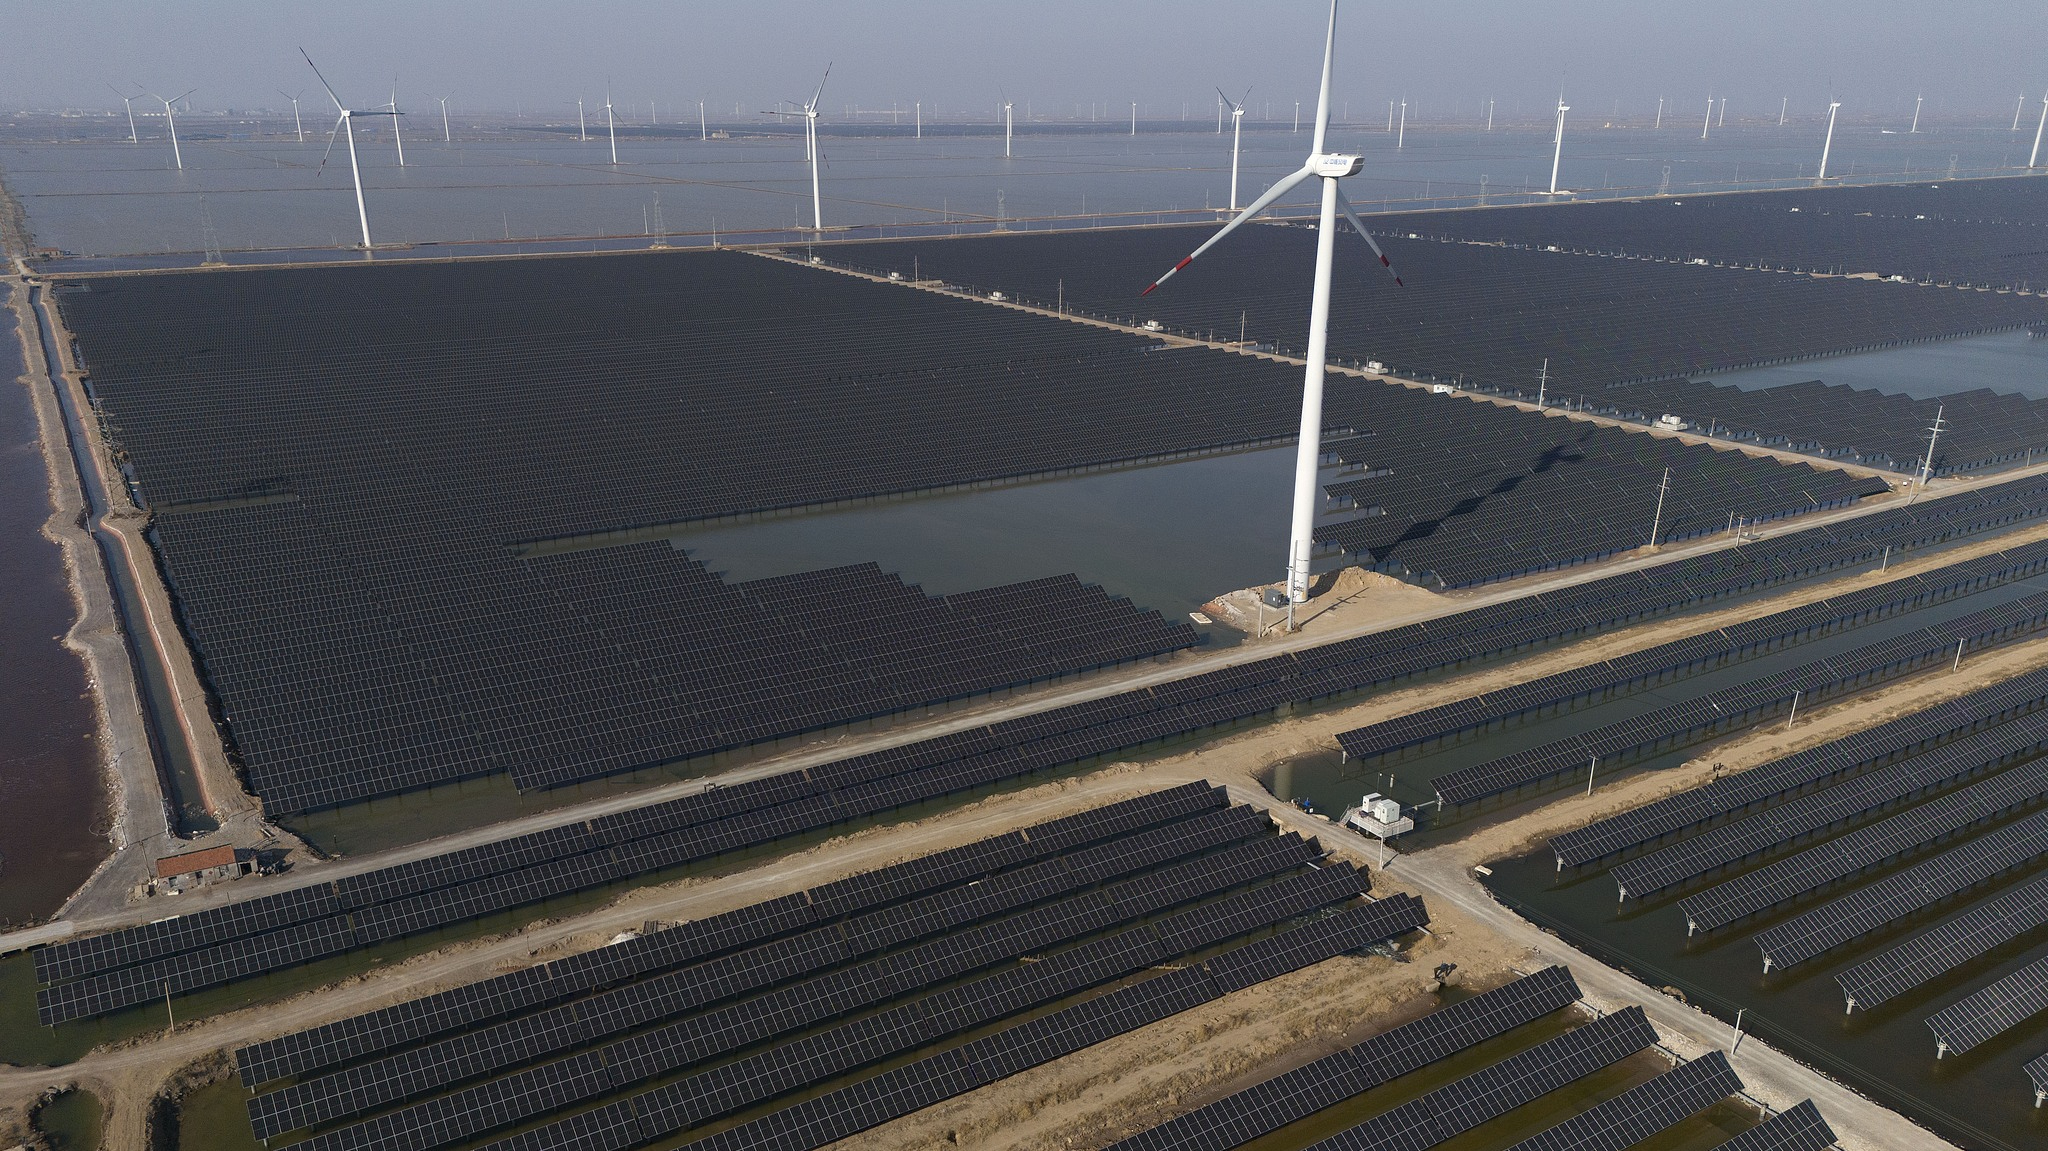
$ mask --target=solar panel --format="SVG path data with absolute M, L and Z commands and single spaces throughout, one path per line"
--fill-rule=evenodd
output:
M 2034 1083 L 2037 1109 L 2044 1101 L 2048 1101 L 2048 1054 L 2044 1054 L 2031 1060 L 2023 1068 Z
M 1682 1064 L 1514 1145 L 1509 1151 L 1621 1151 L 1741 1090 L 1743 1085 L 1721 1052 L 1713 1051 L 1700 1058 Z
M 1969 962 L 2048 921 L 2048 875 L 2026 883 L 1909 940 L 1892 947 L 1835 975 L 1850 1008 L 1872 1009 Z
M 1936 749 L 1720 826 L 1656 852 L 1617 864 L 1612 871 L 1623 898 L 1646 898 L 1717 869 L 1785 845 L 1871 811 L 1878 810 L 2048 748 L 2048 713 L 2039 713 L 1961 738 Z M 1929 814 L 1934 821 L 1946 816 Z
M 2014 766 L 1994 776 L 1920 804 L 1908 810 L 1723 882 L 1679 901 L 1691 930 L 1711 931 L 1845 879 L 2029 803 L 2048 793 L 2048 757 Z
M 1928 1017 L 1926 1022 L 1936 1037 L 1938 1054 L 1963 1054 L 2048 1009 L 2048 958 L 2042 958 L 2024 966 Z
M 38 983 L 49 983 L 101 973 L 335 914 L 340 909 L 330 885 L 321 883 L 163 919 L 137 927 L 52 944 L 33 951 Z
M 1766 971 L 1794 965 L 2035 858 L 2048 849 L 2048 811 L 2007 825 L 1756 934 L 1755 940 L 1763 956 Z
M 1836 1143 L 1836 1136 L 1810 1100 L 1806 1100 L 1721 1144 L 1717 1151 L 1826 1151 Z
M 2048 704 L 2048 669 L 2039 669 L 1969 693 L 1954 700 L 1666 798 L 1553 838 L 1550 844 L 1562 867 L 1583 865 L 1836 776 L 1891 761 L 1979 729 L 1982 725 L 2029 712 Z
M 1656 1043 L 1656 1036 L 1639 1007 L 1630 1007 L 1588 1023 L 1431 1092 L 1313 1145 L 1313 1151 L 1422 1151 Z
M 1390 1029 L 1366 1041 L 1200 1107 L 1112 1145 L 1107 1151 L 1217 1151 L 1242 1144 L 1330 1105 L 1494 1037 L 1576 1001 L 1580 993 L 1566 968 L 1554 966 L 1481 994 L 1441 1008 L 1413 1022 Z

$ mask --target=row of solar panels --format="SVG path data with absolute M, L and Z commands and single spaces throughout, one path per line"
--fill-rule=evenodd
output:
M 2038 713 L 1949 742 L 1936 749 L 1856 776 L 1834 786 L 1794 798 L 1753 815 L 1725 823 L 1659 851 L 1622 862 L 1611 870 L 1622 899 L 1647 898 L 1717 870 L 1841 825 L 2048 750 L 2048 714 Z M 2022 766 L 2000 780 L 2033 778 L 2030 768 Z M 1850 851 L 1851 838 L 1833 840 L 1837 851 Z M 1963 818 L 1974 813 L 1943 810 L 1942 814 Z M 1902 824 L 1894 831 L 1906 837 L 1914 828 Z M 1921 807 L 1916 812 L 1935 813 L 1935 807 Z
M 1224 1151 L 1259 1140 L 1342 1102 L 1570 1006 L 1580 995 L 1566 968 L 1551 967 L 1465 1000 L 1202 1106 L 1112 1145 L 1108 1151 Z M 1313 1145 L 1317 1148 L 1432 1148 L 1567 1083 L 1640 1051 L 1657 1040 L 1639 1008 L 1630 1008 L 1563 1033 Z M 1743 1090 L 1743 1085 L 1718 1051 L 1664 1072 L 1516 1143 L 1511 1151 L 1622 1151 Z M 1835 1138 L 1809 1102 L 1721 1145 L 1727 1147 L 1824 1149 Z
M 1511 792 L 1589 767 L 1595 761 L 1611 765 L 1743 727 L 1788 712 L 1798 700 L 1810 704 L 1935 663 L 1945 656 L 1970 651 L 2048 626 L 2048 593 L 2041 593 L 1822 659 L 1738 685 L 1437 777 L 1432 784 L 1444 805 L 1466 804 Z
M 1580 866 L 1638 849 L 1684 830 L 1737 816 L 1764 803 L 1819 786 L 1850 773 L 1894 762 L 2048 706 L 2048 670 L 2039 668 L 1830 742 L 1812 747 L 1554 837 L 1548 842 L 1561 868 Z
M 1670 565 L 1678 579 L 1652 583 L 1652 576 L 1632 572 L 1545 595 L 1187 678 L 1160 687 L 1070 706 L 993 726 L 707 792 L 590 821 L 589 834 L 612 849 L 632 844 L 628 857 L 637 868 L 664 866 L 824 826 L 848 818 L 1250 717 L 1279 706 L 1394 682 L 1529 641 L 1526 634 L 1489 640 L 1507 620 L 1551 617 L 1560 636 L 1596 630 L 1599 605 L 1612 599 L 1625 620 L 1692 602 L 1699 593 L 1685 579 L 1740 564 L 1716 583 L 1738 591 L 1837 567 L 1847 554 L 1865 557 L 1887 535 L 1903 547 L 1997 527 L 2031 514 L 2042 481 L 2016 481 L 1998 488 L 1930 501 L 1918 514 L 1886 513 L 1864 528 L 1868 540 L 1842 545 L 1824 528 L 1758 544 L 1747 555 L 1726 553 Z M 80 970 L 72 956 L 96 953 L 99 971 L 266 930 L 237 905 L 67 943 L 38 954 L 39 976 L 46 982 Z M 205 965 L 208 976 L 237 978 L 304 960 L 304 944 L 295 938 L 283 949 L 239 948 L 239 966 Z M 277 897 L 301 924 L 319 914 L 300 901 L 320 899 L 315 892 Z M 404 873 L 415 887 L 441 871 L 430 859 Z M 73 993 L 67 997 L 74 1011 L 107 1005 Z M 446 895 L 430 897 L 448 915 L 463 909 Z M 313 944 L 334 949 L 344 940 L 332 929 Z M 517 857 L 526 847 L 493 847 L 481 852 Z M 142 995 L 140 981 L 128 980 L 125 996 Z M 375 891 L 380 881 L 365 879 L 361 888 Z M 380 923 L 411 922 L 385 915 Z
M 1341 863 L 1274 882 L 1073 946 L 1049 951 L 1031 940 L 982 961 L 1032 952 L 1034 962 L 1010 965 L 882 1010 L 833 1023 L 831 1017 L 864 1006 L 841 990 L 806 993 L 813 1017 L 787 1019 L 743 1007 L 727 1013 L 737 1032 L 654 1059 L 662 1032 L 574 1055 L 315 1135 L 300 1145 L 311 1151 L 369 1148 L 427 1149 L 473 1139 L 494 1129 L 540 1120 L 560 1110 L 635 1089 L 623 1102 L 642 1139 L 670 1136 L 992 1024 L 1345 900 L 1365 887 L 1363 876 Z M 1419 901 L 1401 895 L 1183 970 L 1203 984 L 1219 981 L 1245 986 L 1276 973 L 1409 930 L 1425 921 Z M 916 994 L 955 976 L 905 964 L 884 1000 Z M 578 1114 L 528 1130 L 513 1139 L 526 1145 L 554 1146 L 588 1120 Z M 780 1034 L 793 1034 L 731 1062 L 698 1065 Z M 1134 904 L 1122 910 L 1126 922 L 1147 912 Z
M 665 929 L 604 948 L 575 955 L 240 1049 L 235 1056 L 244 1086 L 253 1087 L 288 1077 L 300 1077 L 490 1022 L 523 1009 L 545 1007 L 568 998 L 921 897 L 995 873 L 1029 865 L 1109 839 L 1143 834 L 1155 827 L 1217 811 L 1227 803 L 1222 789 L 1194 782 L 851 876 L 810 890 Z
M 1983 780 L 1948 792 L 1889 817 L 1865 825 L 1679 900 L 1690 931 L 1712 931 L 1845 881 L 1967 829 L 2002 818 L 2048 799 L 2048 759 L 2032 758 Z M 1781 950 L 1763 942 L 1787 927 L 1781 924 L 1758 935 L 1770 966 L 1788 967 L 1806 948 Z M 1995 833 L 1956 850 L 1967 851 L 1996 837 Z M 1967 870 L 1958 866 L 1951 874 L 1967 881 Z M 2003 854 L 1991 857 L 2002 861 L 1997 871 L 2012 864 Z M 2041 732 L 2028 733 L 2030 744 L 2041 743 Z M 1837 789 L 1856 787 L 1856 780 L 1837 785 Z M 2038 847 L 2048 852 L 2048 841 Z
M 1909 920 L 1972 890 L 1995 888 L 2017 873 L 2038 869 L 2048 854 L 2048 810 L 2022 814 L 2048 800 L 2048 712 L 2042 711 L 2048 676 L 2039 670 L 1674 798 L 1647 821 L 1608 820 L 1599 835 L 1552 845 L 1560 863 L 1598 858 L 1689 827 L 1707 829 L 1649 854 L 1628 858 L 1611 869 L 1623 897 L 1652 898 L 1714 870 L 1770 854 L 1815 834 L 1829 837 L 1677 900 L 1689 932 L 1723 930 L 1756 915 L 1782 916 L 1753 935 L 1766 973 L 1793 968 Z M 1834 976 L 1849 1009 L 1874 1010 L 1962 968 L 2048 923 L 2048 877 L 2035 877 L 1996 894 L 1964 912 L 1843 968 Z M 2048 960 L 2023 966 L 1927 1017 L 1940 1054 L 1963 1054 L 2048 1009 Z M 1914 861 L 1786 918 L 1786 908 L 1902 860 Z M 1758 813 L 1730 818 L 1736 811 L 1774 800 Z M 1883 819 L 1868 819 L 1903 802 L 1912 805 Z M 1967 838 L 1946 850 L 1932 850 L 1958 834 Z
M 1347 758 L 1369 765 L 1398 753 L 1504 725 L 1517 718 L 1607 698 L 1814 637 L 2029 576 L 2048 568 L 2048 541 L 1862 589 L 1838 600 L 1823 600 L 1523 683 L 1337 734 Z
M 661 1020 L 779 985 L 794 984 L 724 1015 L 658 1029 L 607 1046 L 608 1063 L 652 1075 L 704 1057 L 707 1051 L 742 1044 L 942 980 L 1024 951 L 1048 948 L 1125 922 L 1137 914 L 1208 896 L 1303 866 L 1317 858 L 1314 846 L 1293 837 L 1240 842 L 1268 825 L 1256 811 L 1233 809 L 1141 834 L 864 914 L 723 957 L 658 972 L 568 1003 L 297 1083 L 252 1099 L 249 1114 L 259 1137 L 346 1118 L 459 1081 L 618 1037 Z

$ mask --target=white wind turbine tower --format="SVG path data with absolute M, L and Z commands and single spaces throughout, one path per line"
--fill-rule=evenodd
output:
M 129 143 L 142 143 L 135 136 L 135 96 L 127 96 L 120 89 L 110 84 L 105 88 L 117 96 L 121 96 L 121 104 L 129 116 Z M 2013 131 L 2019 131 L 2019 118 L 2016 114 L 2013 118 Z M 2024 101 L 2026 96 L 2019 96 Z
M 1549 189 L 1549 195 L 1557 195 L 1559 190 L 1557 184 L 1561 159 L 1562 134 L 1565 122 L 1565 115 L 1569 110 L 1569 106 L 1565 104 L 1561 92 L 1556 108 L 1557 117 L 1554 144 L 1553 166 Z
M 1703 122 L 1701 139 L 1708 139 L 1709 129 L 1712 124 L 1714 105 L 1714 98 L 1710 95 L 1708 100 L 1706 116 Z
M 1269 206 L 1312 177 L 1321 181 L 1317 252 L 1308 339 L 1302 412 L 1295 475 L 1293 508 L 1286 578 L 1292 626 L 1292 606 L 1308 598 L 1314 524 L 1320 501 L 1317 497 L 1329 306 L 1337 215 L 1339 209 L 1392 274 L 1391 265 L 1339 189 L 1339 180 L 1362 169 L 1360 156 L 1323 152 L 1329 118 L 1337 0 L 1332 0 L 1311 152 L 1304 166 L 1275 183 L 1224 227 L 1145 290 L 1146 295 Z
M 2030 156 L 2028 168 L 2032 169 L 2037 166 L 2044 130 L 2048 130 L 2048 95 L 2043 96 L 2043 112 Z
M 1924 100 L 1924 95 L 1916 95 L 1916 103 L 1909 134 L 1917 134 L 1917 126 L 1920 115 L 1922 104 Z
M 299 105 L 300 96 L 278 90 L 280 95 L 288 99 L 292 104 L 294 115 L 295 128 L 299 143 L 304 143 L 304 136 L 302 122 L 300 118 Z
M 1248 98 L 1249 88 L 1246 89 L 1245 97 L 1233 102 L 1218 88 L 1219 96 L 1229 108 L 1233 129 L 1231 183 L 1230 187 L 1229 210 L 1236 213 L 1239 206 L 1239 147 L 1241 139 L 1241 127 L 1246 108 L 1243 98 Z
M 447 101 L 453 95 L 451 93 L 435 99 L 440 104 L 444 128 L 444 143 L 452 143 L 452 134 L 450 130 L 447 108 Z
M 1013 114 L 1013 103 L 1005 99 L 1002 106 L 1004 115 L 1005 133 L 1005 159 L 1012 158 Z
M 370 110 L 352 111 L 343 104 L 302 48 L 301 52 L 336 106 L 339 114 L 335 127 L 331 130 L 327 153 L 331 153 L 336 132 L 345 132 L 347 140 L 364 250 L 370 252 L 373 248 L 368 222 L 357 157 L 353 139 L 352 121 L 355 116 L 400 115 L 396 110 L 388 111 Z M 322 171 L 328 155 L 323 154 Z
M 1840 102 L 1831 102 L 1829 106 L 1829 121 L 1819 168 L 1816 180 L 1825 180 L 1828 160 L 1831 147 L 1832 135 Z
M 616 165 L 618 161 L 616 147 L 615 119 L 612 102 L 607 84 L 604 108 L 607 114 L 607 125 L 610 141 L 611 164 Z
M 401 134 L 398 126 L 399 122 L 398 118 L 399 112 L 396 102 L 395 81 L 394 77 L 391 93 L 391 100 L 387 106 L 391 113 L 394 136 L 394 142 L 397 148 L 397 156 L 398 164 L 401 168 L 405 166 Z
M 587 142 L 587 133 L 585 124 L 584 105 L 583 99 L 579 98 L 577 101 L 579 121 L 579 142 Z
M 813 230 L 822 232 L 822 218 L 820 184 L 820 173 L 821 159 L 818 131 L 819 104 L 824 84 L 828 80 L 831 64 L 829 63 L 810 101 L 803 105 L 813 194 Z M 1007 152 L 1007 136 L 1006 132 L 1006 156 Z
M 2011 131 L 2016 132 L 2019 130 L 2019 124 L 2025 101 L 2024 92 L 2017 99 L 2014 119 L 2012 124 Z
M 166 99 L 154 93 L 150 94 L 152 98 L 164 104 L 168 130 L 174 150 L 174 160 L 178 169 L 182 171 L 182 158 L 175 127 L 173 108 L 175 102 L 183 99 L 197 89 L 191 89 L 177 97 Z

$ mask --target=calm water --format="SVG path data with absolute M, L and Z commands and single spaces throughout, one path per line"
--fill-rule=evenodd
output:
M 0 309 L 0 587 L 6 587 L 7 608 L 0 610 L 0 810 L 7 812 L 5 837 L 0 837 L 0 924 L 25 922 L 51 915 L 108 853 L 108 842 L 93 829 L 104 825 L 105 811 L 93 712 L 82 663 L 59 639 L 76 621 L 58 547 L 39 533 L 51 510 L 38 432 L 28 390 L 15 381 L 24 368 L 13 312 Z M 0 303 L 15 288 L 0 284 Z
M 369 126 L 357 137 L 373 234 L 379 244 L 532 240 L 537 237 L 673 235 L 678 243 L 708 242 L 712 233 L 787 230 L 810 219 L 809 175 L 799 139 L 630 137 L 619 141 L 620 164 L 610 165 L 608 144 L 514 130 L 471 131 L 446 144 L 437 134 L 409 133 L 405 168 L 398 168 L 389 133 Z M 194 118 L 182 139 L 186 167 L 174 169 L 166 140 L 0 144 L 0 162 L 41 244 L 85 255 L 352 245 L 358 237 L 346 157 L 339 151 L 321 168 L 325 139 L 264 136 L 208 140 L 205 118 Z M 1229 138 L 1175 125 L 1142 125 L 1139 135 L 1037 135 L 1024 128 L 1005 160 L 1000 137 L 889 138 L 825 136 L 822 189 L 827 227 L 979 229 L 995 220 L 1066 219 L 1062 224 L 1140 222 L 1152 214 L 1224 207 L 1229 201 Z M 1587 197 L 1796 185 L 1815 169 L 1822 130 L 1818 123 L 1724 128 L 1702 141 L 1696 127 L 1602 128 L 1592 119 L 1568 125 L 1561 183 Z M 1332 128 L 1331 147 L 1361 153 L 1367 167 L 1346 186 L 1361 211 L 1540 201 L 1551 158 L 1548 123 L 1484 132 L 1479 123 L 1409 124 L 1403 148 L 1377 122 Z M 1894 181 L 1926 174 L 1986 174 L 2024 163 L 2029 140 L 2001 130 L 1934 129 L 1911 137 L 1846 125 L 1837 131 L 1832 169 L 1847 180 Z M 1244 136 L 1240 203 L 1299 165 L 1310 136 L 1251 125 Z M 1282 203 L 1306 210 L 1311 192 Z
M 1710 379 L 1716 383 L 1754 391 L 1812 380 L 1922 398 L 1931 398 L 1981 388 L 2048 401 L 2048 340 L 2036 339 L 2026 332 L 2004 332 L 1790 364 L 1717 374 Z

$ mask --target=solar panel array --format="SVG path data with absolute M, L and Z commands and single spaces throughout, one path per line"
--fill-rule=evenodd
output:
M 1330 300 L 1329 349 L 1333 359 L 1356 363 L 1376 359 L 1406 377 L 1489 385 L 1533 385 L 1539 363 L 1549 356 L 1551 397 L 1628 380 L 1665 378 L 2037 323 L 2041 312 L 2032 298 L 1990 293 L 1921 290 L 1880 283 L 1691 265 L 1676 259 L 1597 259 L 1541 250 L 1546 245 L 1408 239 L 1451 230 L 1447 217 L 1406 227 L 1376 219 L 1371 227 L 1407 282 L 1400 288 L 1383 276 L 1341 275 Z M 1210 226 L 882 242 L 836 248 L 824 258 L 856 267 L 923 275 L 1081 314 L 1160 322 L 1171 332 L 1234 339 L 1241 327 L 1260 344 L 1299 347 L 1317 241 L 1313 227 L 1271 224 L 1246 228 L 1138 305 L 1132 297 L 1216 231 Z M 1376 261 L 1362 241 L 1348 234 L 1338 238 L 1340 260 L 1357 269 Z M 1481 228 L 1515 212 L 1453 213 L 1462 227 Z
M 1764 1123 L 1740 1134 L 1720 1145 L 1717 1151 L 1825 1151 L 1835 1145 L 1836 1136 L 1810 1100 L 1805 1100 L 1786 1111 L 1773 1116 Z
M 1767 970 L 1792 966 L 2010 870 L 2037 861 L 2048 849 L 2048 811 L 2006 825 L 1764 931 L 1755 936 Z
M 1988 822 L 2048 798 L 2048 758 L 2038 758 L 1943 795 L 1718 884 L 1680 900 L 1690 928 L 1709 932 L 1796 898 L 1816 892 L 1954 835 L 1957 831 Z
M 1247 944 L 1201 964 L 1159 975 L 804 1101 L 687 1144 L 701 1151 L 808 1151 L 937 1102 L 1203 1004 L 1258 981 L 1217 971 L 1218 960 L 1232 960 L 1237 971 L 1261 970 L 1264 979 L 1408 930 L 1422 922 L 1419 900 L 1400 896 L 1257 943 Z M 541 1145 L 516 1138 L 492 1145 L 491 1151 L 504 1151 Z M 654 1138 L 642 1111 L 639 1138 Z M 1250 958 L 1259 952 L 1275 956 L 1272 962 Z
M 850 877 L 814 889 L 650 933 L 633 940 L 532 967 L 243 1048 L 235 1054 L 243 1084 L 249 1088 L 287 1077 L 301 1076 L 511 1015 L 522 1009 L 544 1007 L 568 997 L 763 942 L 1039 860 L 1163 824 L 1215 812 L 1227 804 L 1223 789 L 1197 782 L 1108 805 Z
M 1640 1007 L 1631 1006 L 1562 1034 L 1316 1143 L 1308 1151 L 1423 1151 L 1595 1071 L 1626 1058 L 1654 1044 L 1657 1038 Z
M 1663 613 L 1881 559 L 1885 547 L 1904 553 L 2026 522 L 2048 508 L 2048 479 L 2021 479 L 1862 518 L 1850 524 L 1798 532 L 1642 571 L 1633 571 L 1451 616 L 1187 677 L 1168 683 L 782 775 L 742 783 L 593 820 L 589 833 L 612 849 L 622 877 L 756 845 L 897 807 L 1160 740 L 1255 718 L 1282 706 L 1331 698 L 1550 641 L 1573 638 Z M 64 945 L 123 948 L 132 928 Z M 524 884 L 498 884 L 499 903 L 510 907 Z M 73 1008 L 92 1008 L 92 999 L 71 997 Z
M 2048 876 L 2043 876 L 2006 892 L 1930 930 L 1844 970 L 1835 975 L 1850 1008 L 1873 1009 L 1910 990 L 1923 985 L 2048 922 Z
M 2001 565 L 1989 570 L 1978 560 L 1892 581 L 1830 600 L 1822 600 L 1529 681 L 1502 690 L 1441 705 L 1337 734 L 1347 757 L 1369 765 L 1401 751 L 1447 741 L 1465 734 L 1505 725 L 1519 718 L 1623 694 L 1787 645 L 2033 575 L 2048 567 L 2048 542 L 2022 546 L 2000 556 Z
M 1941 747 L 1714 828 L 1651 854 L 1626 861 L 1611 869 L 1623 898 L 1646 898 L 1721 868 L 1990 770 L 2048 750 L 2048 714 L 2037 713 L 1991 729 L 1960 738 Z M 1868 830 L 1878 845 L 1913 845 L 1912 825 L 1923 820 L 1959 819 L 1948 831 L 1995 814 L 1970 806 L 1934 804 L 1917 810 L 1911 820 L 1904 817 Z M 1834 842 L 1845 865 L 1859 850 L 1852 835 Z M 2020 777 L 2019 786 L 2048 786 L 2048 767 Z
M 1928 1017 L 1926 1021 L 1936 1038 L 1941 1054 L 1963 1054 L 2048 1009 L 2048 958 L 2043 958 L 2018 969 Z
M 1554 837 L 1549 843 L 1561 866 L 1578 866 L 1647 845 L 1672 834 L 1735 815 L 1761 804 L 1843 776 L 1921 752 L 2048 705 L 2048 668 L 2017 675 L 1933 706 L 1674 795 Z
M 1112 1145 L 1107 1151 L 1221 1151 L 1250 1141 L 1322 1109 L 1572 1004 L 1580 994 L 1567 968 L 1552 966 L 1471 998 L 1441 1008 L 1421 1018 L 1197 1108 Z
M 2048 445 L 2048 402 L 1980 388 L 1925 399 L 1815 380 L 1757 390 L 1690 379 L 1614 386 L 1588 398 L 1585 411 L 1648 423 L 1670 412 L 1719 439 L 1786 450 L 1917 475 L 1928 447 L 1925 431 L 1940 416 L 1945 434 L 1937 443 L 1932 475 L 1978 471 L 2025 460 Z
M 1366 875 L 1341 862 L 1310 869 L 1320 850 L 1295 836 L 1260 837 L 1271 825 L 1255 808 L 1219 808 L 1221 791 L 1200 784 L 1117 804 L 533 969 L 239 1051 L 246 1084 L 295 1075 L 297 1081 L 251 1099 L 252 1128 L 264 1140 L 311 1128 L 308 1149 L 446 1146 L 681 1072 L 686 1078 L 641 1096 L 635 1123 L 649 1129 L 659 1107 L 713 1115 L 791 1089 L 792 1075 L 829 1077 L 1160 963 L 1345 902 L 1367 888 Z M 1227 990 L 1426 923 L 1420 901 L 1400 896 L 1334 915 L 1208 961 L 1204 978 Z M 559 1135 L 594 1121 L 581 1114 L 537 1130 Z
M 1957 651 L 1978 648 L 2048 627 L 2048 593 L 2040 593 L 1864 646 L 1685 701 L 1437 777 L 1431 782 L 1443 804 L 1465 804 L 1499 795 L 1587 767 L 1593 758 L 1613 764 L 1729 731 L 1788 712 L 1796 698 L 1809 704 L 1928 666 Z
M 1682 1064 L 1516 1144 L 1509 1151 L 1621 1151 L 1742 1090 L 1744 1086 L 1721 1052 L 1713 1051 L 1697 1059 Z
M 1477 240 L 1560 246 L 1570 250 L 1687 260 L 1699 259 L 1739 267 L 1777 267 L 1904 276 L 1910 280 L 2001 288 L 2048 284 L 2043 235 L 2048 223 L 2041 192 L 2022 177 L 1679 197 L 1527 207 L 1485 212 L 1407 213 L 1375 218 L 1375 230 L 1420 230 Z
M 413 1095 L 625 1034 L 653 1022 L 796 979 L 804 982 L 717 1016 L 637 1036 L 606 1050 L 610 1081 L 620 1084 L 628 1066 L 641 1075 L 667 1070 L 685 1052 L 702 1059 L 707 1051 L 755 1040 L 900 992 L 904 974 L 914 969 L 929 980 L 957 974 L 1023 947 L 1042 947 L 1122 922 L 1134 907 L 1171 905 L 1306 864 L 1316 851 L 1298 839 L 1258 841 L 1133 879 L 1134 872 L 1236 843 L 1268 827 L 1262 814 L 1235 808 L 981 880 L 972 887 L 939 893 L 595 995 L 543 1013 L 442 1040 L 256 1097 L 250 1104 L 252 1124 L 261 1139 L 319 1122 L 349 1118 Z M 863 959 L 937 932 L 948 936 L 884 958 Z M 1015 920 L 980 923 L 1049 900 L 1064 900 Z M 1109 885 L 1075 903 L 1075 894 L 1097 884 Z M 857 959 L 857 965 L 822 977 L 821 973 Z

